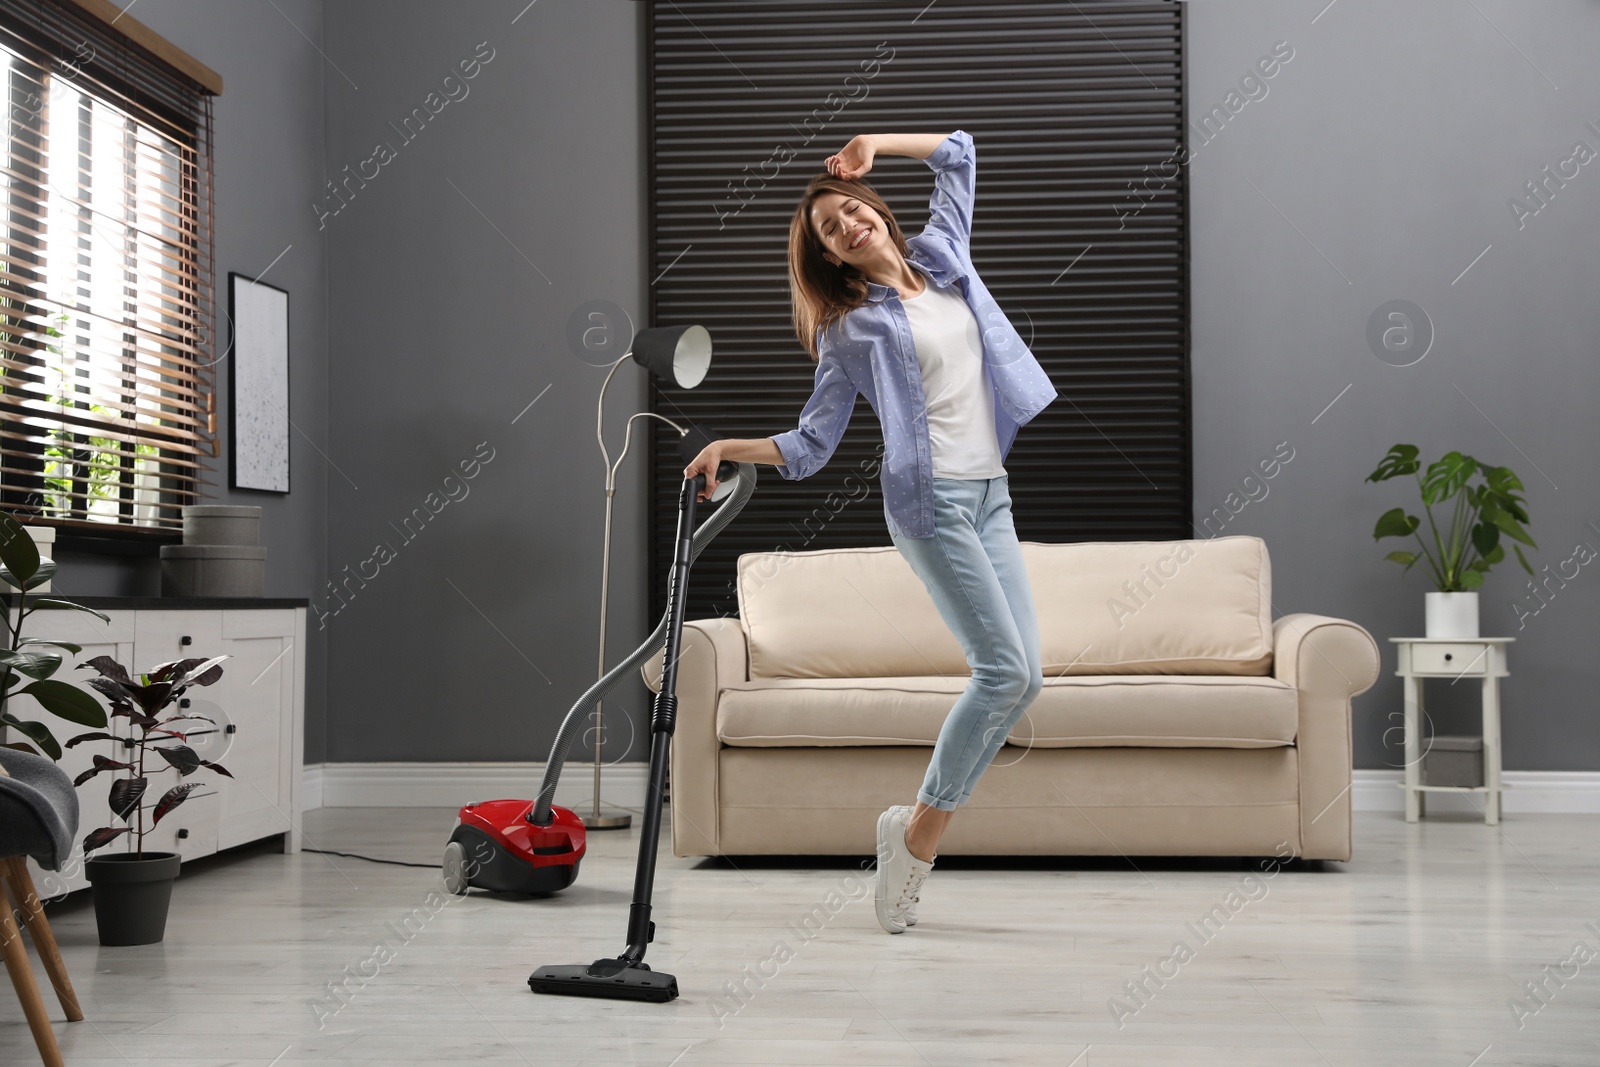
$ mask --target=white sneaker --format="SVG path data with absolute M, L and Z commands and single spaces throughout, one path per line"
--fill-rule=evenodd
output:
M 917 922 L 916 908 L 919 898 L 914 894 L 901 912 L 906 927 L 915 926 Z M 897 806 L 908 826 L 913 809 L 908 805 Z
M 906 847 L 905 832 L 910 810 L 904 806 L 894 806 L 880 815 L 877 828 L 877 870 L 875 890 L 875 908 L 880 925 L 889 933 L 901 933 L 907 928 L 906 913 L 908 906 L 914 908 L 921 887 L 932 867 L 932 863 L 915 859 Z

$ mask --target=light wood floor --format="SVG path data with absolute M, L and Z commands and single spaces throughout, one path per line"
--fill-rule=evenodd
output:
M 69 1065 L 549 1064 L 1082 1065 L 1276 1067 L 1323 1064 L 1482 1067 L 1600 1065 L 1600 817 L 1513 814 L 1496 829 L 1464 816 L 1440 815 L 1410 826 L 1397 816 L 1357 813 L 1355 860 L 1265 872 L 1242 861 L 940 859 L 924 890 L 920 925 L 893 937 L 877 928 L 863 857 L 738 862 L 675 859 L 663 847 L 655 895 L 658 935 L 647 961 L 678 976 L 682 997 L 666 1006 L 531 994 L 525 979 L 540 964 L 587 962 L 623 949 L 638 830 L 594 834 L 577 885 L 551 899 L 443 898 L 438 873 L 254 846 L 185 866 L 164 945 L 101 949 L 88 899 L 53 905 L 51 919 L 88 1020 L 55 1025 Z M 305 819 L 314 846 L 432 863 L 439 855 L 454 813 L 441 810 L 319 809 Z M 0 1003 L 0 1065 L 38 1063 L 19 1006 Z M 332 982 L 344 982 L 347 1002 L 328 998 Z M 1522 984 L 1543 981 L 1542 1006 Z

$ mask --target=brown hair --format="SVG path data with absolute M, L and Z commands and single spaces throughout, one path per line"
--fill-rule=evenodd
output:
M 819 362 L 817 335 L 866 302 L 868 279 L 849 263 L 834 265 L 823 257 L 824 248 L 810 223 L 809 212 L 814 201 L 825 192 L 836 192 L 859 200 L 871 207 L 884 221 L 888 236 L 903 257 L 909 253 L 905 237 L 889 206 L 871 185 L 862 179 L 846 180 L 825 172 L 811 178 L 791 219 L 788 256 L 793 328 L 812 361 Z

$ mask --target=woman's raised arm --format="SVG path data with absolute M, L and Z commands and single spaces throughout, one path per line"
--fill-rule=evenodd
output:
M 913 134 L 890 133 L 886 134 L 861 134 L 851 139 L 840 152 L 828 157 L 824 162 L 829 173 L 846 180 L 858 180 L 871 171 L 876 154 L 897 155 L 926 160 L 950 135 L 946 134 Z

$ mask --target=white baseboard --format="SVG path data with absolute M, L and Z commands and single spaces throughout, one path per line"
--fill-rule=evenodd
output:
M 304 810 L 326 807 L 458 807 L 474 801 L 511 797 L 532 799 L 537 793 L 544 771 L 544 762 L 375 762 L 316 764 L 304 768 Z M 1600 814 L 1600 772 L 1504 771 L 1503 813 Z M 1358 811 L 1404 811 L 1400 769 L 1357 769 L 1353 774 L 1351 804 Z M 639 760 L 602 767 L 602 807 L 643 810 L 649 764 Z M 593 801 L 593 764 L 568 763 L 557 789 L 556 802 L 575 810 Z M 1431 811 L 1470 813 L 1481 811 L 1483 796 L 1436 793 L 1427 798 Z
M 1600 771 L 1503 771 L 1502 784 L 1507 787 L 1502 794 L 1501 808 L 1503 813 L 1600 814 Z M 1403 771 L 1396 769 L 1369 770 L 1359 769 L 1353 773 L 1352 808 L 1361 811 L 1404 811 L 1404 791 L 1398 787 L 1403 778 Z M 1430 812 L 1475 814 L 1483 812 L 1483 794 L 1456 794 L 1435 792 L 1427 794 L 1426 803 Z
M 537 795 L 544 775 L 545 762 L 491 762 L 404 762 L 324 763 L 305 767 L 304 794 L 306 811 L 321 807 L 458 807 L 477 801 L 506 798 L 534 799 Z M 602 766 L 601 809 L 643 810 L 648 781 L 648 762 L 635 760 Z M 569 762 L 564 766 L 554 802 L 580 812 L 593 806 L 593 763 Z

